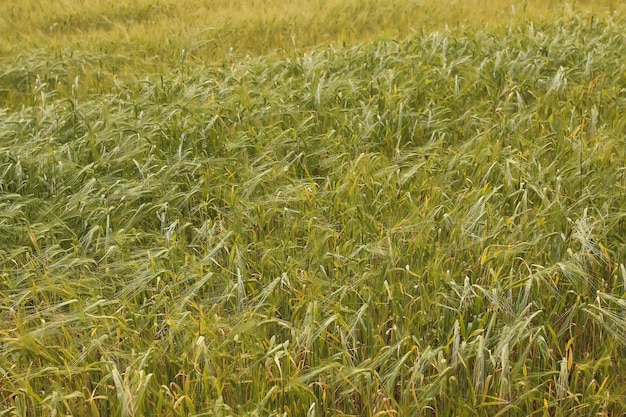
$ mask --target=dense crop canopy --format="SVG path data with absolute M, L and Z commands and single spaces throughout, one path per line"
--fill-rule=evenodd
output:
M 112 81 L 100 95 L 74 75 L 81 62 L 93 64 L 108 58 L 94 53 L 30 52 L 0 68 L 0 307 L 0 405 L 9 415 L 70 414 L 78 416 L 203 415 L 465 415 L 616 415 L 623 410 L 625 387 L 626 194 L 625 149 L 626 22 L 573 19 L 500 31 L 445 32 L 417 35 L 402 41 L 371 42 L 348 48 L 318 48 L 293 58 L 255 58 L 217 66 L 189 65 L 169 75 Z

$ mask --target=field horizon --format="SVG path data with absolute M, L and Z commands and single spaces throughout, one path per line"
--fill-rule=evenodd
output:
M 502 2 L 505 6 L 474 0 L 449 11 L 450 2 L 410 1 L 399 11 L 399 1 L 297 2 L 280 13 L 279 2 L 133 1 L 121 6 L 105 0 L 36 2 L 25 0 L 0 6 L 0 366 L 0 416 L 568 416 L 614 416 L 626 413 L 626 149 L 625 145 L 626 23 L 619 2 L 556 4 Z M 410 21 L 433 9 L 432 21 L 416 27 Z
M 43 71 L 38 66 L 62 56 L 67 79 L 55 86 L 55 90 L 64 95 L 71 95 L 72 83 L 77 79 L 89 88 L 79 90 L 91 94 L 104 94 L 116 82 L 131 82 L 133 77 L 181 71 L 188 67 L 229 65 L 253 57 L 295 58 L 318 46 L 343 47 L 379 40 L 401 39 L 412 35 L 451 30 L 460 32 L 488 28 L 494 32 L 531 23 L 542 25 L 557 19 L 569 19 L 575 16 L 590 19 L 604 19 L 622 15 L 626 7 L 616 0 L 562 2 L 556 1 L 526 0 L 522 3 L 512 0 L 493 2 L 482 0 L 408 0 L 357 0 L 341 1 L 333 0 L 295 1 L 287 7 L 280 1 L 241 0 L 236 2 L 216 0 L 195 0 L 183 2 L 172 0 L 133 0 L 122 3 L 105 0 L 55 0 L 45 3 L 32 0 L 0 3 L 0 52 L 5 80 L 12 72 L 22 70 Z M 4 83 L 0 92 L 10 96 L 2 105 L 22 104 L 18 94 L 14 96 L 12 83 Z M 91 60 L 72 59 L 73 54 L 93 56 Z

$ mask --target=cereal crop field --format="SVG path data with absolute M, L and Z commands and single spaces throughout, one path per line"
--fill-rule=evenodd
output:
M 18 0 L 0 4 L 0 416 L 620 416 L 626 411 L 626 25 L 621 2 L 405 1 L 254 1 L 177 1 Z

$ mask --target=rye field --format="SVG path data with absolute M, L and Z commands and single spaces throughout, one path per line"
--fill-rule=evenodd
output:
M 396 1 L 228 1 L 50 1 L 22 0 L 0 4 L 0 416 L 316 416 L 620 416 L 626 413 L 626 24 L 620 2 Z

